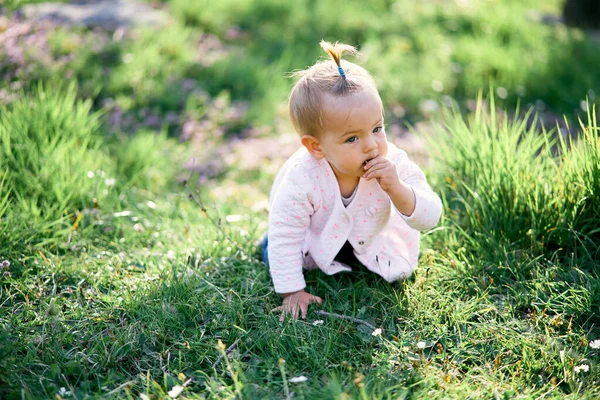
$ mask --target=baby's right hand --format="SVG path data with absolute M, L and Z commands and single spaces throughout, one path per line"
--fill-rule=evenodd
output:
M 312 295 L 302 290 L 300 291 L 283 295 L 284 297 L 282 306 L 277 307 L 272 311 L 281 311 L 280 321 L 282 321 L 287 313 L 291 314 L 296 320 L 300 312 L 302 318 L 305 320 L 309 304 L 313 303 L 322 304 L 322 300 L 320 297 Z

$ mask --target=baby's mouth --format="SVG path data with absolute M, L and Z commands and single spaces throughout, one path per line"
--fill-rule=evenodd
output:
M 368 159 L 363 162 L 363 166 L 366 166 L 367 163 L 373 159 L 373 158 L 369 159 Z

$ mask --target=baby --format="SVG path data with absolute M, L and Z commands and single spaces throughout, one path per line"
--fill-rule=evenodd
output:
M 307 293 L 302 269 L 318 268 L 330 275 L 361 264 L 390 282 L 409 277 L 417 266 L 420 232 L 434 227 L 440 218 L 442 206 L 439 197 L 432 191 L 421 169 L 409 160 L 405 152 L 386 140 L 382 102 L 373 79 L 365 69 L 341 58 L 343 51 L 355 53 L 353 46 L 321 41 L 321 46 L 333 60 L 320 61 L 298 74 L 299 78 L 292 90 L 289 101 L 289 114 L 303 146 L 286 161 L 277 175 L 271 192 L 268 232 L 262 251 L 264 261 L 269 265 L 276 292 L 283 296 L 282 317 L 287 313 L 305 318 L 309 303 L 322 303 L 321 298 Z

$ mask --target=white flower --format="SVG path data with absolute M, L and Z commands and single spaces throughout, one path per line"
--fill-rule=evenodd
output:
M 381 336 L 382 333 L 382 329 L 380 328 L 376 328 L 372 333 L 373 336 Z
M 242 215 L 227 215 L 225 218 L 227 222 L 232 223 L 236 222 L 240 222 L 243 218 Z
M 116 182 L 117 181 L 113 178 L 110 178 L 105 180 L 105 185 L 111 187 L 109 186 L 114 186 Z
M 582 364 L 582 365 L 574 367 L 574 371 L 577 373 L 582 372 L 580 371 L 588 372 L 589 370 L 589 365 L 585 364 Z
M 294 377 L 290 379 L 289 380 L 290 383 L 302 383 L 307 381 L 308 379 L 307 377 L 303 376 L 297 376 L 299 377 Z
M 152 201 L 148 201 L 147 204 L 148 207 L 152 209 L 155 209 L 157 207 L 156 203 Z
M 600 339 L 597 339 L 589 342 L 589 347 L 593 349 L 600 349 Z
M 168 390 L 168 394 L 171 398 L 175 398 L 177 397 L 183 392 L 184 388 L 184 387 L 180 385 L 175 385 L 169 392 Z
M 323 325 L 324 323 L 324 321 L 322 320 L 316 320 L 311 324 L 314 326 Z
M 67 390 L 66 389 L 65 387 L 61 387 L 59 390 L 58 395 L 62 397 L 66 397 L 70 396 L 71 392 Z
M 422 349 L 424 349 L 426 346 L 426 342 L 424 341 L 419 341 L 417 344 L 417 348 Z

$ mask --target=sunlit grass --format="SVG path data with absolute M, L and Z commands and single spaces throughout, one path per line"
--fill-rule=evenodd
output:
M 253 1 L 189 2 L 175 0 L 167 3 L 177 22 L 160 31 L 133 28 L 121 37 L 62 27 L 49 35 L 50 52 L 56 63 L 46 66 L 33 60 L 1 88 L 23 87 L 22 93 L 0 109 L 0 398 L 167 398 L 288 398 L 551 398 L 592 399 L 600 396 L 599 351 L 588 344 L 599 339 L 600 278 L 596 263 L 600 256 L 600 146 L 593 88 L 597 87 L 598 46 L 581 31 L 541 24 L 538 12 L 558 13 L 560 1 L 414 2 L 369 2 Z M 361 45 L 362 60 L 380 84 L 389 123 L 397 119 L 416 121 L 433 113 L 422 108 L 423 100 L 457 101 L 459 109 L 438 108 L 440 123 L 433 128 L 431 149 L 435 162 L 427 174 L 446 206 L 440 226 L 424 235 L 420 266 L 413 278 L 392 285 L 365 271 L 331 277 L 314 270 L 306 274 L 309 290 L 325 300 L 321 310 L 360 319 L 383 330 L 378 336 L 366 325 L 310 313 L 306 321 L 280 321 L 270 310 L 279 305 L 266 266 L 257 259 L 257 244 L 265 233 L 267 196 L 277 165 L 242 162 L 245 153 L 257 151 L 246 141 L 231 147 L 229 140 L 267 123 L 283 134 L 289 71 L 305 67 L 320 55 L 317 43 L 322 38 Z M 536 103 L 538 111 L 566 112 L 573 140 L 514 115 L 516 103 Z M 181 168 L 193 155 L 199 164 L 214 163 L 214 170 L 199 177 Z M 480 97 L 471 113 L 464 106 L 492 83 L 497 96 Z M 194 122 L 187 144 L 174 139 L 189 121 Z M 585 115 L 581 102 L 588 95 L 590 107 Z M 508 106 L 508 113 L 497 112 L 497 105 Z M 79 83 L 64 86 L 65 76 Z M 15 66 L 2 64 L 4 74 Z
M 545 14 L 559 16 L 563 1 L 486 1 L 416 2 L 405 0 L 393 2 L 349 2 L 300 0 L 295 2 L 283 2 L 278 0 L 201 2 L 165 1 L 166 9 L 175 17 L 174 23 L 160 30 L 132 29 L 122 38 L 75 29 L 59 30 L 49 35 L 51 64 L 40 67 L 38 58 L 27 59 L 28 68 L 18 68 L 18 77 L 27 86 L 32 81 L 78 79 L 83 97 L 97 97 L 98 105 L 119 106 L 141 122 L 149 113 L 165 122 L 168 113 L 188 112 L 186 105 L 194 90 L 181 90 L 189 81 L 214 97 L 225 91 L 233 101 L 247 101 L 250 107 L 241 124 L 273 125 L 280 104 L 286 100 L 291 83 L 286 74 L 306 67 L 324 55 L 317 44 L 322 39 L 344 42 L 359 46 L 362 55 L 357 61 L 371 72 L 380 86 L 389 121 L 396 120 L 414 122 L 440 113 L 442 105 L 455 101 L 465 110 L 478 91 L 491 85 L 497 89 L 497 104 L 512 110 L 518 103 L 524 106 L 534 105 L 549 122 L 563 114 L 572 122 L 585 113 L 584 100 L 598 104 L 596 89 L 600 84 L 596 68 L 600 61 L 597 41 L 586 32 L 559 24 L 550 25 L 543 22 Z M 167 121 L 172 134 L 184 121 Z M 73 59 L 64 59 L 67 54 L 74 54 Z
M 168 139 L 160 138 L 155 146 L 129 140 L 118 142 L 119 152 L 110 151 L 111 141 L 97 147 L 117 169 L 115 187 L 85 209 L 74 210 L 69 232 L 58 235 L 51 226 L 28 226 L 29 245 L 7 241 L 0 258 L 11 263 L 2 272 L 0 389 L 3 397 L 83 397 L 91 394 L 106 397 L 164 396 L 181 390 L 189 398 L 277 398 L 288 392 L 303 398 L 383 398 L 403 396 L 435 398 L 541 396 L 592 398 L 598 395 L 597 351 L 587 345 L 600 336 L 595 311 L 600 304 L 599 277 L 594 265 L 598 245 L 575 239 L 597 235 L 590 223 L 596 218 L 594 205 L 597 183 L 595 116 L 583 125 L 585 133 L 579 143 L 563 147 L 548 134 L 526 128 L 521 120 L 498 120 L 481 101 L 477 113 L 466 118 L 449 112 L 445 125 L 436 131 L 438 146 L 451 146 L 428 174 L 444 198 L 446 211 L 440 227 L 424 236 L 424 250 L 416 276 L 405 282 L 390 284 L 368 272 L 327 276 L 315 270 L 306 274 L 309 290 L 324 299 L 323 310 L 361 319 L 383 330 L 379 337 L 368 326 L 309 313 L 307 321 L 280 321 L 270 312 L 281 300 L 273 292 L 267 268 L 257 258 L 256 244 L 264 232 L 265 212 L 259 207 L 253 210 L 243 192 L 216 191 L 216 186 L 180 186 L 152 178 Z M 4 221 L 15 221 L 14 195 L 4 191 Z M 2 224 L 3 232 L 25 232 L 25 224 Z M 536 175 L 540 182 L 519 178 L 526 170 Z M 239 175 L 239 179 L 267 179 L 263 176 Z M 219 340 L 226 346 L 228 358 L 223 360 Z M 305 376 L 307 381 L 293 384 L 292 378 Z M 45 244 L 37 241 L 43 236 L 55 238 Z M 559 145 L 559 155 L 552 155 L 551 146 Z M 565 235 L 551 234 L 564 226 Z

